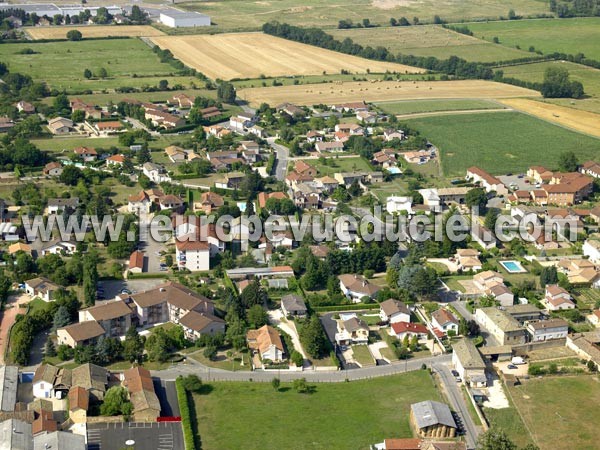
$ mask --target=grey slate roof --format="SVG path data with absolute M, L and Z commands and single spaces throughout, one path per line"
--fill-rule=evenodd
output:
M 458 341 L 452 346 L 462 366 L 466 369 L 470 369 L 474 370 L 481 369 L 485 369 L 485 362 L 477 349 L 471 340 L 465 338 Z
M 290 294 L 282 297 L 281 300 L 282 305 L 286 311 L 291 312 L 295 312 L 306 313 L 307 309 L 305 303 L 301 297 L 295 294 Z
M 419 402 L 411 405 L 411 410 L 416 423 L 419 428 L 420 429 L 440 424 L 454 428 L 458 428 L 456 424 L 449 407 L 445 404 L 435 401 L 428 400 L 428 401 Z
M 0 366 L 0 410 L 8 412 L 14 411 L 16 402 L 18 382 L 18 367 L 14 366 Z
M 32 425 L 23 421 L 15 419 L 9 419 L 0 423 L 0 450 L 33 450 Z
M 56 450 L 85 450 L 86 448 L 85 440 L 84 436 L 75 434 L 70 432 L 56 431 L 55 432 L 38 434 L 34 438 L 33 450 L 45 450 L 49 449 Z

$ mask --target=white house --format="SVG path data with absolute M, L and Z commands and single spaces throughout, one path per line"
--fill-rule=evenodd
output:
M 458 341 L 453 345 L 452 364 L 455 369 L 459 374 L 464 383 L 474 387 L 487 387 L 487 381 L 485 373 L 486 365 L 481 355 L 471 340 L 465 338 Z
M 210 245 L 207 241 L 187 239 L 186 240 L 184 235 L 176 240 L 176 257 L 177 265 L 180 270 L 187 269 L 191 271 L 206 271 L 210 270 Z
M 275 362 L 279 362 L 284 360 L 284 348 L 279 333 L 272 327 L 268 325 L 265 325 L 257 330 L 248 330 L 246 337 L 249 347 L 254 353 L 258 353 L 263 361 L 268 360 Z
M 386 209 L 389 214 L 405 212 L 412 215 L 412 197 L 398 196 L 391 196 L 386 198 Z
M 546 307 L 549 311 L 553 311 L 569 309 L 575 309 L 575 304 L 572 300 L 572 298 L 568 291 L 557 285 L 546 285 L 544 303 Z
M 367 297 L 374 298 L 380 289 L 380 287 L 369 282 L 366 278 L 361 275 L 344 274 L 337 277 L 340 281 L 340 288 L 345 295 L 355 303 L 360 303 L 361 299 L 366 296 Z
M 583 255 L 589 257 L 589 260 L 596 264 L 600 264 L 600 240 L 593 240 L 589 239 L 584 242 L 582 247 Z
M 150 162 L 145 162 L 142 168 L 143 173 L 152 181 L 158 184 L 164 182 L 171 182 L 171 177 L 166 173 L 165 169 L 161 166 Z
M 54 293 L 60 289 L 60 287 L 46 278 L 44 277 L 39 277 L 28 280 L 24 282 L 25 288 L 26 293 L 32 297 L 38 297 L 47 302 L 52 301 L 54 296 Z
M 128 212 L 136 214 L 149 213 L 152 203 L 149 197 L 145 191 L 141 191 L 137 194 L 133 194 L 128 197 Z
M 60 255 L 63 254 L 70 255 L 74 253 L 77 248 L 76 242 L 64 241 L 59 238 L 57 238 L 43 244 L 41 251 L 42 256 L 50 254 L 56 254 Z
M 428 330 L 426 326 L 420 323 L 395 322 L 391 324 L 389 334 L 393 336 L 395 335 L 398 339 L 402 341 L 407 335 L 410 340 L 415 335 L 419 340 L 427 338 L 428 334 Z
M 398 300 L 392 299 L 388 299 L 380 304 L 380 312 L 379 314 L 382 322 L 394 323 L 399 322 L 410 322 L 410 310 L 407 305 L 402 302 Z
M 432 321 L 432 325 L 437 329 L 447 334 L 450 330 L 454 333 L 458 334 L 459 321 L 448 309 L 442 308 L 432 313 L 431 317 Z
M 32 383 L 33 395 L 36 398 L 40 398 L 45 399 L 52 398 L 54 390 L 54 383 L 59 370 L 57 367 L 47 364 L 42 364 L 36 369 Z
M 568 334 L 568 324 L 565 320 L 558 318 L 552 318 L 547 320 L 539 320 L 529 321 L 526 328 L 530 335 L 533 342 L 544 341 L 554 339 L 566 338 Z
M 499 302 L 501 306 L 505 307 L 508 306 L 512 306 L 514 303 L 514 294 L 506 285 L 502 284 L 496 284 L 489 288 L 487 293 L 495 298 L 495 300 Z

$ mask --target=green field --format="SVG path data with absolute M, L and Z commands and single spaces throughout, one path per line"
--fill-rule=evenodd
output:
M 149 47 L 139 39 L 117 39 L 113 40 L 94 40 L 74 42 L 67 41 L 43 43 L 32 42 L 13 44 L 4 44 L 0 46 L 0 59 L 8 63 L 9 71 L 27 74 L 37 81 L 45 81 L 52 88 L 74 92 L 85 90 L 97 91 L 125 86 L 139 88 L 146 86 L 156 86 L 160 80 L 167 79 L 170 85 L 180 84 L 187 88 L 192 84 L 203 85 L 201 81 L 192 77 L 172 76 L 177 71 L 169 64 L 161 63 Z M 105 68 L 109 76 L 105 79 L 85 79 L 83 73 L 85 69 L 90 69 L 95 75 L 100 68 Z M 34 50 L 36 54 L 16 54 L 25 47 Z
M 510 389 L 513 399 L 527 426 L 530 430 L 534 440 L 541 449 L 564 450 L 571 449 L 586 450 L 597 449 L 600 438 L 600 430 L 596 424 L 600 417 L 600 413 L 597 406 L 600 401 L 600 386 L 596 376 L 580 375 L 579 376 L 547 377 L 540 379 L 531 379 L 522 385 Z
M 92 147 L 98 149 L 108 149 L 111 147 L 126 148 L 119 144 L 117 137 L 96 138 L 80 137 L 70 137 L 68 138 L 60 138 L 36 139 L 31 141 L 41 150 L 47 151 L 55 153 L 60 153 L 65 150 L 68 157 L 70 153 L 74 148 L 84 146 Z M 159 138 L 149 142 L 150 148 L 163 148 L 174 143 L 174 142 L 183 140 L 181 136 L 173 135 L 164 135 Z
M 303 160 L 307 163 L 317 168 L 318 174 L 320 176 L 328 175 L 332 177 L 334 173 L 341 172 L 345 172 L 360 171 L 371 172 L 372 170 L 368 162 L 364 159 L 360 157 L 342 158 L 336 158 L 334 155 L 326 158 L 327 165 L 320 163 L 319 160 L 311 159 Z
M 494 37 L 498 37 L 501 45 L 512 47 L 519 45 L 521 49 L 528 50 L 530 46 L 545 53 L 560 52 L 570 54 L 582 53 L 589 58 L 600 60 L 600 18 L 578 18 L 574 19 L 556 19 L 509 21 L 481 23 L 467 23 L 468 28 L 478 37 L 492 42 Z
M 556 167 L 559 155 L 566 151 L 574 151 L 582 162 L 597 155 L 600 147 L 600 140 L 559 127 L 527 115 L 515 112 L 491 112 L 483 113 L 448 115 L 403 120 L 408 125 L 417 129 L 440 149 L 444 174 L 448 176 L 463 176 L 468 167 L 476 165 L 494 174 L 501 174 L 509 172 L 522 172 L 532 165 L 543 163 L 551 168 Z
M 420 100 L 416 101 L 412 100 L 407 101 L 389 102 L 377 103 L 377 106 L 381 108 L 385 113 L 398 115 L 409 114 L 413 114 L 444 111 L 457 111 L 495 109 L 504 109 L 504 106 L 496 102 L 483 100 L 451 100 Z
M 455 32 L 438 26 L 430 25 L 431 26 L 407 27 L 383 27 L 371 29 L 333 30 L 328 32 L 342 42 L 345 38 L 350 38 L 355 42 L 364 46 L 368 45 L 374 48 L 380 46 L 385 47 L 394 54 L 401 54 L 421 56 L 432 56 L 437 58 L 444 59 L 454 55 L 470 61 L 491 62 L 512 60 L 529 56 L 528 53 L 512 48 L 496 45 L 480 39 Z
M 344 449 L 368 449 L 371 444 L 381 442 L 386 438 L 403 437 L 413 437 L 409 422 L 409 408 L 411 403 L 426 400 L 441 400 L 428 371 L 417 371 L 406 374 L 345 383 L 320 383 L 315 385 L 316 391 L 311 394 L 299 394 L 287 383 L 283 383 L 279 392 L 274 391 L 270 383 L 253 383 L 219 382 L 210 384 L 210 393 L 194 396 L 199 434 L 203 450 L 240 449 Z
M 434 0 L 406 1 L 400 0 L 354 0 L 350 1 L 330 0 L 305 0 L 300 5 L 294 0 L 262 1 L 229 0 L 216 2 L 192 1 L 178 4 L 181 8 L 195 10 L 210 16 L 214 25 L 211 30 L 250 30 L 259 28 L 263 23 L 275 20 L 301 26 L 331 28 L 337 27 L 339 20 L 350 19 L 358 23 L 367 17 L 373 24 L 388 25 L 390 18 L 405 16 L 411 20 L 414 16 L 418 16 L 421 22 L 433 22 L 433 16 L 437 14 L 447 20 L 462 20 L 466 18 L 497 18 L 508 14 L 509 9 L 513 8 L 518 14 L 526 15 L 550 12 L 545 2 L 533 0 L 474 0 L 467 2 L 460 0 L 451 0 L 444 2 L 442 6 Z M 209 30 L 200 29 L 201 33 Z
M 577 64 L 564 61 L 549 61 L 537 63 L 503 67 L 501 69 L 507 77 L 512 77 L 526 81 L 537 82 L 542 82 L 544 77 L 545 70 L 549 67 L 559 66 L 568 69 L 571 80 L 578 81 L 582 83 L 584 87 L 586 95 L 598 98 L 600 95 L 600 70 Z

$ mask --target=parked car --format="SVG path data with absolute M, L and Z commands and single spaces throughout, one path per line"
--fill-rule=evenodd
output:
M 517 366 L 513 364 L 509 364 L 508 366 L 507 364 L 507 369 L 514 370 L 518 369 L 518 366 Z
M 129 295 L 133 293 L 128 289 L 122 289 L 121 292 L 121 294 L 125 294 Z
M 456 377 L 459 377 L 459 373 L 455 370 L 451 370 L 452 375 Z

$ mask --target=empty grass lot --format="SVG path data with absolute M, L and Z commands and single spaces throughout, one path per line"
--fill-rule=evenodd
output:
M 361 171 L 370 172 L 372 171 L 368 162 L 364 159 L 360 157 L 344 158 L 337 158 L 333 155 L 326 155 L 326 161 L 327 165 L 322 164 L 317 160 L 313 159 L 303 160 L 317 168 L 318 174 L 320 176 L 324 176 L 326 175 L 333 176 L 334 173 L 341 172 Z
M 119 37 L 123 36 L 130 37 L 143 37 L 163 35 L 164 33 L 151 26 L 143 25 L 117 26 L 112 25 L 104 26 L 93 26 L 87 25 L 85 26 L 76 26 L 28 27 L 23 29 L 34 39 L 65 39 L 68 32 L 74 29 L 80 31 L 84 38 L 113 37 Z
M 589 58 L 600 60 L 600 47 L 598 43 L 600 39 L 600 18 L 576 18 L 572 19 L 554 19 L 511 21 L 480 23 L 467 23 L 468 28 L 474 32 L 475 36 L 492 42 L 494 37 L 498 37 L 501 45 L 512 47 L 518 45 L 524 50 L 528 50 L 531 45 L 545 53 L 560 52 L 570 54 L 582 53 Z
M 452 31 L 438 26 L 431 25 L 416 27 L 412 26 L 406 27 L 383 27 L 371 29 L 333 30 L 328 32 L 341 42 L 346 38 L 351 38 L 355 43 L 375 48 L 379 46 L 384 47 L 394 54 L 400 54 L 420 56 L 431 56 L 442 59 L 446 59 L 451 56 L 457 56 L 469 61 L 488 62 L 506 61 L 529 56 L 527 52 L 507 47 L 495 45 L 487 41 Z
M 600 140 L 556 126 L 530 116 L 515 112 L 497 112 L 499 113 L 449 115 L 405 120 L 408 125 L 417 129 L 440 149 L 444 174 L 448 176 L 462 176 L 468 167 L 476 165 L 494 174 L 525 171 L 529 166 L 537 164 L 542 160 L 548 167 L 556 167 L 559 155 L 566 151 L 574 151 L 581 161 L 597 156 Z
M 537 445 L 543 450 L 562 450 L 573 449 L 586 450 L 597 449 L 600 438 L 600 430 L 597 426 L 600 415 L 597 405 L 600 400 L 600 386 L 597 376 L 579 375 L 580 376 L 546 377 L 539 379 L 532 379 L 521 385 L 510 389 L 516 406 L 521 414 Z
M 11 72 L 17 72 L 29 75 L 36 81 L 44 81 L 52 88 L 74 92 L 89 90 L 113 89 L 126 86 L 139 88 L 145 85 L 156 86 L 161 79 L 167 79 L 170 85 L 180 84 L 187 87 L 192 83 L 201 84 L 197 78 L 174 76 L 175 68 L 165 63 L 161 63 L 151 49 L 139 39 L 94 40 L 74 42 L 66 41 L 41 43 L 32 42 L 0 45 L 0 60 L 7 62 Z M 105 79 L 85 79 L 83 73 L 86 68 L 96 74 L 100 68 L 105 68 L 109 76 Z M 19 54 L 18 52 L 27 48 L 32 49 L 36 54 Z
M 259 1 L 229 0 L 220 2 L 191 1 L 176 5 L 181 8 L 195 10 L 210 16 L 214 25 L 210 30 L 247 30 L 258 29 L 263 23 L 275 20 L 305 27 L 336 28 L 340 19 L 350 19 L 358 23 L 364 18 L 369 18 L 371 22 L 385 25 L 389 24 L 390 17 L 419 17 L 424 21 L 432 21 L 434 15 L 441 14 L 445 20 L 462 20 L 466 18 L 497 18 L 501 15 L 506 15 L 511 7 L 519 14 L 531 14 L 548 12 L 547 4 L 536 0 L 473 0 L 466 2 L 459 0 L 450 0 L 443 3 L 443 11 L 440 11 L 440 3 L 434 0 L 405 1 L 399 0 L 305 0 L 300 4 L 293 0 Z
M 447 111 L 481 110 L 490 109 L 501 109 L 505 107 L 498 103 L 492 101 L 478 100 L 451 100 L 428 100 L 410 101 L 388 102 L 377 103 L 377 106 L 387 113 L 400 115 L 407 114 L 414 114 L 434 112 Z
M 400 375 L 346 383 L 332 383 L 314 384 L 316 391 L 311 394 L 300 394 L 291 388 L 291 384 L 283 382 L 279 392 L 274 391 L 270 383 L 251 383 L 219 382 L 211 383 L 212 392 L 194 396 L 199 432 L 203 450 L 240 449 L 338 449 L 368 449 L 370 445 L 386 438 L 413 437 L 409 422 L 409 408 L 411 403 L 426 400 L 441 400 L 428 371 L 417 371 Z M 282 424 L 275 432 L 269 427 L 257 426 L 258 415 L 262 424 Z

